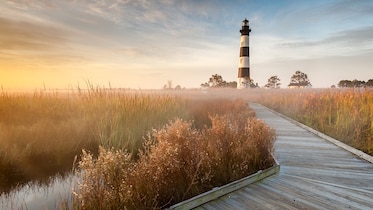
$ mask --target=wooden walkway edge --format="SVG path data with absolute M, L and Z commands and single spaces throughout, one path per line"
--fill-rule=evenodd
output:
M 283 118 L 284 118 L 289 121 L 310 132 L 313 133 L 318 136 L 346 150 L 367 161 L 371 163 L 373 163 L 373 157 L 361 151 L 333 138 L 310 127 L 303 124 L 284 115 L 268 108 L 264 106 L 263 107 L 277 115 L 278 115 Z M 256 103 L 252 103 L 253 106 Z M 255 105 L 258 106 L 258 104 Z
M 258 171 L 258 172 L 249 176 L 243 178 L 222 186 L 221 187 L 217 187 L 209 191 L 189 199 L 182 202 L 175 204 L 167 209 L 183 210 L 188 209 L 192 209 L 206 203 L 216 199 L 222 196 L 242 188 L 247 186 L 255 182 L 259 181 L 276 173 L 280 171 L 280 166 L 277 160 L 275 160 L 275 165 L 267 169 Z
M 241 188 L 195 208 L 196 209 L 205 209 L 209 210 L 216 209 L 373 209 L 373 165 L 370 160 L 371 156 L 352 151 L 336 140 L 322 135 L 316 131 L 278 114 L 258 104 L 249 104 L 257 112 L 257 118 L 261 119 L 276 130 L 275 157 L 281 166 L 281 170 L 276 174 Z

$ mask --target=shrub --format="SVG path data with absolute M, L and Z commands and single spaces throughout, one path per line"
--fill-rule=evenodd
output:
M 130 175 L 133 169 L 133 162 L 130 154 L 122 150 L 106 149 L 100 146 L 98 159 L 94 159 L 92 154 L 84 150 L 83 151 L 82 159 L 79 163 L 79 167 L 83 169 L 79 174 L 79 177 L 82 183 L 79 189 L 79 194 L 74 194 L 77 196 L 75 200 L 79 202 L 74 206 L 83 209 L 126 209 L 126 204 L 131 196 L 128 195 L 131 191 L 128 181 Z

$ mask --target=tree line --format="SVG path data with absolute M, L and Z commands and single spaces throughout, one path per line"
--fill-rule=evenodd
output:
M 224 80 L 222 76 L 218 74 L 215 74 L 210 77 L 208 81 L 199 85 L 203 88 L 237 88 L 237 82 L 235 81 L 228 82 Z M 298 70 L 291 76 L 288 87 L 310 87 L 312 86 L 307 74 L 306 74 Z M 373 87 L 373 79 L 369 79 L 367 82 L 358 80 L 341 80 L 337 85 L 341 88 L 356 88 Z M 270 77 L 264 87 L 269 89 L 273 89 L 280 88 L 281 84 L 280 81 L 281 81 L 279 77 L 275 75 Z M 254 84 L 254 80 L 251 79 L 250 83 L 250 87 L 255 89 L 259 85 Z M 334 85 L 330 87 L 336 87 Z
M 373 87 L 373 79 L 370 79 L 366 82 L 355 79 L 353 80 L 342 80 L 338 83 L 338 87 L 343 88 L 358 88 L 369 87 Z
M 208 81 L 199 85 L 203 88 L 235 88 L 237 87 L 237 83 L 236 81 L 228 82 L 223 79 L 221 75 L 217 74 L 215 74 L 210 77 Z M 294 75 L 291 77 L 291 81 L 289 85 L 289 86 L 293 85 L 294 86 L 306 86 L 311 85 L 311 84 L 308 78 L 307 74 L 304 73 L 300 71 L 296 71 Z M 280 88 L 281 83 L 280 82 L 280 78 L 277 76 L 273 76 L 268 79 L 268 83 L 263 87 L 268 88 Z M 253 88 L 257 88 L 259 84 L 255 84 L 253 79 L 251 79 L 250 83 L 250 87 Z

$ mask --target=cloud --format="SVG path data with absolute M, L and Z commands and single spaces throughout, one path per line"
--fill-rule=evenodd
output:
M 115 53 L 123 54 L 124 55 L 133 58 L 138 58 L 146 56 L 150 56 L 151 54 L 152 49 L 141 48 L 131 47 L 122 47 L 124 48 L 120 48 L 116 50 L 115 49 Z
M 308 39 L 313 37 L 324 36 L 333 31 L 342 31 L 348 29 L 353 29 L 364 26 L 371 23 L 371 15 L 373 12 L 373 1 L 357 1 L 343 0 L 341 1 L 294 1 L 282 1 L 272 5 L 268 5 L 268 9 L 259 11 L 266 11 L 259 16 L 264 18 L 263 23 L 260 27 L 267 32 L 279 35 L 277 36 L 296 38 L 304 38 Z
M 369 0 L 362 0 L 358 1 L 352 0 L 344 0 L 342 1 L 338 1 L 327 4 L 327 6 L 323 9 L 322 10 L 322 16 L 334 16 L 337 18 L 344 17 L 346 18 L 342 18 L 342 21 L 346 21 L 345 20 L 350 18 L 367 16 L 370 17 L 373 12 L 373 5 L 371 1 Z
M 331 36 L 324 40 L 325 43 L 331 43 L 335 42 L 339 43 L 352 44 L 356 45 L 357 44 L 363 45 L 371 43 L 373 40 L 373 25 L 362 28 L 350 30 L 342 31 Z
M 373 5 L 372 1 L 336 1 L 328 2 L 324 1 L 294 2 L 290 3 L 284 1 L 275 5 L 271 5 L 269 9 L 263 10 L 257 14 L 260 24 L 253 22 L 253 40 L 252 45 L 253 57 L 257 57 L 256 61 L 263 62 L 274 60 L 285 60 L 312 59 L 331 56 L 359 55 L 361 51 L 373 48 L 373 30 L 372 19 Z M 274 12 L 271 14 L 266 14 L 270 11 Z
M 160 0 L 162 1 L 140 0 L 117 0 L 99 1 L 84 0 L 77 2 L 70 2 L 71 6 L 78 6 L 85 12 L 95 16 L 99 16 L 108 20 L 116 23 L 121 26 L 132 27 L 136 27 L 136 29 L 146 31 L 150 33 L 157 31 L 168 31 L 172 34 L 182 34 L 191 29 L 198 27 L 202 28 L 208 26 L 208 18 L 214 17 L 218 18 L 217 14 L 222 11 L 218 3 L 211 1 L 187 1 L 183 0 L 179 1 Z M 195 21 L 198 17 L 199 22 L 197 26 Z
M 42 54 L 41 53 L 35 54 L 30 54 L 8 53 L 4 53 L 0 52 L 0 68 L 11 70 L 17 68 L 21 68 L 25 70 L 30 69 L 28 70 L 32 70 L 39 69 L 37 70 L 59 67 L 59 69 L 63 69 L 67 67 L 72 67 L 73 65 L 78 66 L 82 66 L 87 65 L 93 61 L 85 56 L 76 55 L 65 53 L 54 53 L 50 54 L 46 53 Z
M 360 54 L 363 50 L 372 49 L 373 47 L 373 26 L 368 26 L 360 28 L 342 31 L 333 33 L 326 37 L 318 40 L 309 40 L 305 39 L 296 41 L 291 41 L 287 40 L 277 45 L 281 48 L 292 50 L 296 53 L 296 50 L 303 50 L 306 56 L 310 56 L 310 54 L 314 54 L 311 56 L 318 56 L 345 55 L 355 55 Z
M 13 7 L 22 10 L 28 10 L 32 8 L 33 9 L 49 8 L 51 8 L 55 6 L 54 2 L 49 0 L 13 0 L 9 0 L 5 2 L 7 3 Z
M 0 65 L 6 69 L 18 68 L 27 69 L 34 69 L 53 68 L 59 65 L 64 66 L 73 64 L 78 65 L 87 64 L 90 59 L 85 55 L 75 52 L 74 47 L 70 46 L 70 42 L 71 34 L 66 30 L 60 27 L 43 22 L 28 22 L 24 20 L 14 20 L 0 17 L 0 26 L 1 30 L 0 37 Z
M 23 21 L 16 21 L 0 17 L 0 26 L 1 30 L 0 37 L 0 49 L 3 50 L 47 50 L 53 48 L 57 48 L 68 41 L 68 36 L 65 32 L 58 28 L 51 26 L 31 23 Z
M 163 0 L 159 1 L 141 0 L 109 0 L 105 1 L 87 0 L 71 0 L 60 2 L 51 1 L 47 6 L 47 0 L 37 3 L 43 6 L 33 7 L 31 3 L 38 1 L 14 0 L 10 2 L 21 7 L 26 7 L 30 10 L 27 14 L 40 22 L 51 25 L 52 24 L 68 31 L 72 39 L 70 41 L 84 45 L 88 45 L 93 42 L 96 46 L 100 46 L 104 51 L 106 47 L 111 48 L 118 44 L 128 48 L 140 48 L 146 46 L 163 50 L 167 53 L 168 49 L 173 48 L 177 49 L 185 46 L 196 49 L 207 47 L 213 42 L 224 42 L 224 38 L 220 38 L 221 34 L 216 32 L 221 28 L 211 23 L 212 19 L 219 19 L 223 9 L 218 6 L 221 4 L 213 1 L 175 1 Z M 25 46 L 31 45 L 37 48 L 41 48 L 43 43 L 27 39 Z M 18 12 L 17 17 L 22 16 L 21 12 Z M 53 32 L 50 36 L 56 36 Z M 23 39 L 16 41 L 20 43 Z M 28 20 L 23 17 L 23 21 Z M 57 31 L 63 32 L 59 28 Z M 45 26 L 41 31 L 44 31 Z

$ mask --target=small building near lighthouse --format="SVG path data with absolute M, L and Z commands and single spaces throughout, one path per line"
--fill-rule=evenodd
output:
M 242 27 L 240 31 L 241 35 L 240 44 L 240 54 L 238 70 L 237 89 L 249 88 L 251 84 L 250 71 L 249 47 L 249 34 L 251 30 L 249 26 L 249 21 L 245 18 L 242 22 Z

